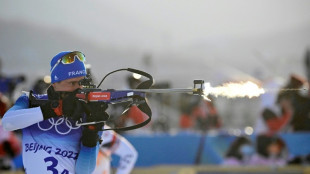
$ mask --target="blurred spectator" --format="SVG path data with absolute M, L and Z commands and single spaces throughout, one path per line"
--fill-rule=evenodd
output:
M 294 107 L 294 112 L 293 117 L 291 123 L 293 132 L 294 131 L 309 131 L 310 129 L 310 116 L 309 118 L 310 110 L 310 91 L 309 87 L 310 77 L 310 50 L 309 48 L 306 52 L 304 60 L 307 80 L 298 78 L 300 80 L 294 80 L 296 81 L 294 84 L 299 87 L 305 87 L 301 91 L 297 92 L 291 94 L 293 109 Z M 305 154 L 303 155 L 297 156 L 290 160 L 288 164 L 309 164 L 310 162 L 310 154 Z
M 266 74 L 261 83 L 262 83 L 262 87 L 265 89 L 272 89 L 272 92 L 267 92 L 261 95 L 260 98 L 261 104 L 260 102 L 260 107 L 259 111 L 261 111 L 259 116 L 256 120 L 255 127 L 255 133 L 257 134 L 264 133 L 269 131 L 266 122 L 268 117 L 267 117 L 262 114 L 268 114 L 272 113 L 272 115 L 276 115 L 276 116 L 280 115 L 280 109 L 278 105 L 276 104 L 277 98 L 277 94 L 282 86 L 283 86 L 283 80 L 279 78 L 271 77 L 272 76 Z M 264 113 L 266 109 L 267 113 Z
M 305 60 L 304 58 L 305 62 L 303 63 L 305 63 L 306 77 L 309 85 L 310 79 L 310 50 L 309 48 L 306 52 L 305 56 Z M 310 90 L 308 90 L 308 96 L 310 96 Z
M 0 121 L 0 170 L 12 170 L 16 168 L 18 166 L 14 164 L 14 158 L 17 158 L 20 154 L 21 156 L 21 144 L 20 139 L 13 133 L 15 132 L 9 132 L 4 130 L 1 125 L 1 118 Z
M 183 112 L 182 114 L 181 112 L 180 119 L 180 128 L 184 130 L 188 129 L 192 129 L 194 124 L 193 121 L 193 119 L 189 113 L 185 112 Z
M 47 90 L 50 85 L 51 84 L 47 82 L 43 79 L 38 79 L 34 84 L 32 89 L 35 94 L 46 94 L 47 92 Z
M 179 99 L 180 116 L 179 125 L 182 130 L 184 130 L 193 129 L 195 125 L 195 121 L 193 116 L 192 115 L 192 111 L 194 106 L 197 105 L 198 102 L 194 100 L 192 100 L 193 98 L 191 95 L 187 94 L 181 94 L 180 101 Z
M 92 174 L 108 174 L 112 173 L 111 166 L 112 155 L 117 155 L 120 159 L 115 171 L 116 174 L 127 174 L 131 173 L 132 169 L 133 169 L 135 164 L 138 157 L 138 154 L 136 150 L 129 141 L 122 136 L 111 130 L 106 130 L 108 131 L 104 131 L 101 137 L 102 140 L 101 145 L 97 159 L 97 162 L 95 170 Z M 105 125 L 104 129 L 108 129 L 111 127 L 109 127 Z
M 180 124 L 180 128 L 183 129 L 195 129 L 201 131 L 216 130 L 220 128 L 221 126 L 221 120 L 219 116 L 216 108 L 214 104 L 214 98 L 210 101 L 205 100 L 200 96 L 188 96 L 188 94 L 184 94 L 182 98 L 181 99 L 181 103 L 180 107 L 181 109 Z
M 289 78 L 287 84 L 282 87 L 278 93 L 276 103 L 279 108 L 281 113 L 278 113 L 268 106 L 263 108 L 262 113 L 262 117 L 268 132 L 271 133 L 276 133 L 280 131 L 290 131 L 294 132 L 301 131 L 310 131 L 310 116 L 309 118 L 310 110 L 310 92 L 309 88 L 310 72 L 310 50 L 307 50 L 305 56 L 304 63 L 306 71 L 306 79 L 300 76 L 293 74 Z
M 6 111 L 11 107 L 12 102 L 7 97 L 0 93 L 0 144 L 0 170 L 10 170 L 23 167 L 16 163 L 15 158 L 17 158 L 20 154 L 21 156 L 21 143 L 19 138 L 15 132 L 9 132 L 4 130 L 1 124 L 1 119 Z
M 270 109 L 269 108 L 265 108 L 262 113 L 263 120 L 264 120 L 266 124 L 268 129 L 267 132 L 271 134 L 274 134 L 282 130 L 286 127 L 290 120 L 292 116 L 292 108 L 290 103 L 287 103 L 290 101 L 284 100 L 281 101 L 282 109 L 282 115 L 278 116 Z
M 148 96 L 149 96 L 149 100 L 150 106 L 152 110 L 152 131 L 155 132 L 167 132 L 170 130 L 171 126 L 170 124 L 172 123 L 174 118 L 171 117 L 171 115 L 176 112 L 171 113 L 173 112 L 172 111 L 177 108 L 172 107 L 174 106 L 172 105 L 176 103 L 171 101 L 173 100 L 171 93 L 161 93 L 163 94 L 155 93 L 149 93 Z M 156 81 L 156 83 L 150 88 L 153 89 L 167 89 L 171 88 L 171 86 L 169 82 L 160 82 Z
M 1 119 L 7 110 L 11 107 L 13 103 L 12 99 L 13 95 L 13 93 L 17 85 L 25 81 L 25 77 L 23 75 L 15 76 L 10 76 L 12 77 L 7 76 L 1 72 L 2 68 L 2 63 L 0 58 L 0 170 L 13 170 L 22 168 L 22 164 L 19 159 L 20 159 L 21 153 L 21 143 L 20 139 L 15 132 L 9 132 L 4 130 L 1 124 Z
M 305 95 L 301 92 L 303 92 L 303 87 L 305 83 L 305 79 L 299 76 L 295 75 L 291 75 L 290 79 L 288 83 L 279 94 L 277 102 L 281 108 L 283 114 L 292 115 L 286 117 L 291 117 L 290 124 L 289 122 L 291 131 L 295 132 L 298 131 L 309 131 L 310 129 L 310 119 L 309 115 L 310 111 L 310 99 L 308 95 Z
M 0 74 L 0 92 L 6 95 L 10 98 L 12 98 L 13 93 L 15 89 L 18 84 L 23 82 L 25 81 L 25 77 L 22 75 L 14 77 L 11 77 L 5 76 L 2 74 Z
M 263 108 L 261 115 L 263 121 L 265 125 L 266 129 L 263 133 L 275 134 L 281 131 L 294 131 L 292 132 L 301 131 L 306 131 L 310 130 L 310 118 L 307 116 L 310 111 L 310 99 L 306 94 L 306 96 L 302 93 L 303 91 L 302 87 L 304 87 L 305 81 L 302 77 L 292 74 L 289 79 L 286 85 L 285 85 L 280 89 L 275 102 L 275 107 L 279 108 L 279 114 L 275 111 L 274 107 L 267 107 Z M 258 132 L 261 133 L 262 131 Z
M 13 94 L 13 93 L 17 85 L 23 82 L 25 82 L 26 79 L 24 75 L 10 76 L 8 76 L 2 73 L 2 61 L 0 57 L 0 93 L 7 96 L 11 101 Z
M 210 98 L 212 97 L 210 96 L 207 97 L 211 99 L 211 101 L 204 100 L 202 97 L 199 97 L 199 104 L 194 107 L 192 111 L 192 114 L 196 121 L 195 120 L 196 127 L 197 129 L 202 131 L 215 130 L 219 129 L 221 126 L 221 120 L 219 116 L 216 108 L 214 104 L 214 98 Z
M 287 164 L 288 160 L 288 151 L 285 142 L 279 137 L 275 135 L 271 136 L 266 134 L 261 134 L 256 137 L 256 149 L 257 153 L 253 155 L 250 161 L 250 165 L 263 166 L 283 166 Z
M 250 160 L 255 152 L 255 149 L 253 145 L 251 140 L 244 136 L 239 136 L 241 137 L 236 137 L 236 138 L 229 147 L 229 148 L 224 158 L 222 165 L 231 166 L 241 166 L 248 165 L 250 164 Z
M 12 103 L 9 99 L 9 98 L 4 95 L 1 93 L 0 94 L 0 118 L 2 118 L 5 112 L 11 107 Z

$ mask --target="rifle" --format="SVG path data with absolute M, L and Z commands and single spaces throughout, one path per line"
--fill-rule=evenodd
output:
M 154 83 L 153 77 L 149 74 L 145 72 L 136 69 L 130 68 L 125 69 L 120 69 L 113 71 L 105 75 L 97 87 L 92 83 L 92 79 L 88 76 L 87 76 L 79 82 L 84 88 L 79 90 L 76 95 L 77 98 L 86 102 L 89 107 L 93 110 L 97 110 L 105 104 L 109 104 L 113 105 L 119 103 L 130 102 L 130 106 L 135 105 L 144 113 L 148 116 L 147 120 L 132 126 L 122 127 L 118 128 L 104 129 L 105 130 L 112 130 L 123 131 L 135 129 L 142 127 L 149 123 L 151 120 L 152 113 L 151 109 L 148 104 L 146 98 L 146 93 L 190 93 L 196 95 L 203 95 L 203 90 L 204 80 L 194 80 L 194 88 L 190 89 L 150 89 Z M 139 84 L 136 88 L 137 89 L 119 90 L 111 89 L 103 90 L 99 88 L 103 81 L 110 75 L 114 73 L 120 71 L 127 71 L 138 74 L 147 78 L 147 79 Z M 30 91 L 30 107 L 36 107 L 45 104 L 47 101 L 47 99 L 39 99 L 32 94 L 32 91 Z M 78 122 L 77 125 L 87 125 L 96 124 L 108 121 L 110 118 L 105 116 L 100 118 L 100 120 L 93 122 Z M 130 108 L 128 107 L 123 113 Z

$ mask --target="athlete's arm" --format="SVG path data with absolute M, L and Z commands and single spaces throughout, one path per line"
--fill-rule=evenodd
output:
M 34 124 L 38 122 L 43 121 L 43 116 L 40 107 L 30 108 L 29 107 L 29 98 L 25 95 L 21 95 L 23 96 L 19 97 L 13 107 L 10 108 L 4 115 L 2 119 L 2 123 L 3 127 L 6 131 L 13 131 L 15 130 L 24 128 Z
M 99 143 L 94 147 L 88 147 L 84 146 L 81 142 L 81 148 L 76 164 L 75 168 L 76 174 L 91 174 L 94 170 L 96 166 L 97 156 L 97 155 L 99 152 Z

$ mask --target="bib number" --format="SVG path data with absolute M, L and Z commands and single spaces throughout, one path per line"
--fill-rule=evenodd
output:
M 59 174 L 58 169 L 57 171 L 56 167 L 58 164 L 58 160 L 53 157 L 48 157 L 44 159 L 45 163 L 51 164 L 47 166 L 47 171 L 51 171 L 52 173 L 53 174 Z M 69 171 L 65 169 L 60 173 L 63 174 L 69 174 Z

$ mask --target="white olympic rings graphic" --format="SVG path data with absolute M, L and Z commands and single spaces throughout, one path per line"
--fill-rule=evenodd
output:
M 76 124 L 78 122 L 77 120 L 74 126 L 72 124 L 68 119 L 63 117 L 64 118 L 60 118 L 55 122 L 54 118 L 52 118 L 48 119 L 49 123 L 51 124 L 50 127 L 46 128 L 42 128 L 42 125 L 41 127 L 40 122 L 38 123 L 37 124 L 39 128 L 43 131 L 47 131 L 53 128 L 54 126 L 56 131 L 56 132 L 62 135 L 64 135 L 68 134 L 72 130 L 80 128 L 81 126 Z M 66 126 L 68 127 L 68 131 L 62 132 L 58 130 L 60 129 L 57 127 L 63 123 L 65 122 Z

